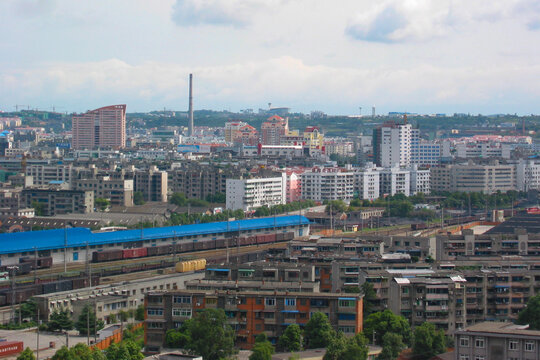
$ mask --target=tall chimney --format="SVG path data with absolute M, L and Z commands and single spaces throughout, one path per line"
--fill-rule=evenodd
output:
M 192 82 L 193 76 L 191 73 L 189 76 L 189 116 L 188 131 L 188 135 L 193 137 L 194 133 L 194 127 L 193 106 L 193 95 Z

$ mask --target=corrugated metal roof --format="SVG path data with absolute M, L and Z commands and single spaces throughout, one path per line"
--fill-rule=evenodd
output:
M 292 215 L 284 216 L 222 222 L 155 228 L 98 233 L 93 233 L 87 228 L 73 228 L 37 231 L 0 234 L 0 254 L 45 250 L 64 248 L 66 242 L 68 247 L 94 245 L 167 238 L 237 231 L 253 230 L 302 224 L 309 224 L 309 220 L 303 216 Z

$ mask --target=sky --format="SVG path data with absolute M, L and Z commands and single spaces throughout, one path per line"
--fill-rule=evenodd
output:
M 194 108 L 233 111 L 285 106 L 296 112 L 323 111 L 329 114 L 344 115 L 369 114 L 373 105 L 379 115 L 395 110 L 419 113 L 498 113 L 539 114 L 540 91 L 540 0 L 158 0 L 0 0 L 0 110 L 13 111 L 16 105 L 66 112 L 80 112 L 106 105 L 126 103 L 130 112 L 164 109 L 186 110 L 188 106 L 188 75 L 194 73 Z

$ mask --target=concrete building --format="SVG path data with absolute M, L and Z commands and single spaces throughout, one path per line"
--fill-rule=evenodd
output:
M 498 191 L 505 192 L 512 190 L 516 190 L 516 167 L 513 165 L 506 165 L 500 164 L 496 161 L 487 165 L 475 164 L 469 160 L 469 164 L 449 165 L 431 168 L 431 186 L 433 191 L 468 192 L 481 192 L 486 194 L 490 194 Z
M 520 159 L 516 165 L 516 186 L 518 191 L 540 190 L 540 163 L 533 160 L 526 160 Z
M 252 126 L 244 122 L 240 121 L 234 121 L 232 122 L 228 122 L 225 124 L 224 135 L 226 142 L 231 143 L 241 144 L 249 146 L 256 146 L 259 142 L 259 134 L 257 130 Z
M 276 115 L 269 117 L 262 125 L 261 128 L 261 143 L 264 145 L 281 145 L 281 138 L 288 133 L 288 120 Z
M 67 184 L 71 186 L 72 178 L 72 165 L 63 165 L 59 164 L 55 165 L 39 165 L 28 165 L 26 168 L 25 175 L 33 177 L 33 185 L 40 186 L 44 186 L 48 185 L 52 182 L 62 182 Z
M 271 206 L 281 204 L 285 204 L 286 200 L 286 174 L 279 177 L 243 179 L 226 179 L 226 208 L 234 210 L 241 209 L 245 211 L 250 211 L 263 206 Z
M 392 196 L 398 193 L 401 193 L 407 196 L 411 195 L 410 191 L 411 187 L 410 171 L 396 166 L 395 167 L 385 168 L 380 171 L 380 196 L 390 195 Z
M 234 169 L 227 170 L 213 166 L 202 166 L 195 164 L 185 166 L 168 171 L 168 194 L 179 193 L 183 193 L 187 198 L 200 199 L 204 199 L 209 195 L 214 195 L 219 193 L 226 194 L 226 182 L 227 178 L 239 176 L 241 171 Z
M 301 178 L 302 183 L 301 188 L 301 198 L 307 200 L 321 201 L 328 200 L 339 200 L 350 201 L 354 196 L 354 189 L 355 173 L 351 171 L 344 171 L 338 168 L 332 168 L 328 169 L 322 168 L 315 168 L 314 170 L 302 173 Z
M 419 193 L 430 194 L 431 190 L 431 182 L 430 169 L 419 169 L 418 165 L 414 165 L 410 170 L 410 194 L 415 195 Z
M 455 360 L 536 360 L 540 359 L 540 331 L 527 329 L 527 326 L 522 326 L 507 322 L 483 322 L 466 328 L 462 330 L 457 331 L 455 335 Z
M 90 190 L 94 191 L 94 199 L 99 198 L 108 199 L 111 203 L 111 205 L 123 206 L 130 207 L 134 205 L 133 201 L 134 185 L 134 179 L 112 178 L 109 176 L 99 176 L 101 177 L 86 179 L 73 179 L 73 189 L 78 190 L 83 190 L 85 191 Z
M 419 129 L 411 129 L 411 165 L 428 166 L 435 166 L 440 164 L 442 153 L 442 148 L 441 144 L 437 142 L 424 140 L 420 138 L 420 133 Z
M 54 188 L 27 188 L 21 191 L 27 208 L 32 208 L 36 206 L 40 207 L 42 213 L 37 215 L 52 216 L 63 214 L 76 213 L 81 213 L 81 214 L 94 212 L 94 191 L 70 190 Z
M 316 149 L 322 149 L 325 144 L 324 139 L 324 135 L 320 131 L 319 127 L 315 126 L 309 126 L 304 129 L 303 135 L 303 144 L 311 150 Z
M 135 310 L 139 306 L 144 304 L 144 297 L 146 293 L 154 291 L 184 289 L 186 281 L 202 278 L 203 274 L 190 272 L 192 273 L 173 274 L 157 276 L 150 278 L 137 279 L 114 284 L 104 285 L 98 285 L 72 290 L 39 295 L 33 297 L 40 311 L 40 316 L 42 320 L 48 321 L 51 315 L 55 310 L 66 309 L 70 311 L 73 319 L 77 319 L 85 306 L 90 305 L 95 311 L 98 319 L 103 321 L 109 324 L 111 315 L 116 315 L 121 311 Z
M 141 191 L 145 201 L 150 201 L 167 202 L 168 182 L 168 176 L 166 171 L 159 171 L 156 166 L 152 166 L 147 170 L 139 170 L 135 171 L 134 180 L 134 191 L 136 192 Z
M 455 146 L 455 157 L 463 159 L 476 158 L 495 158 L 510 159 L 513 146 L 509 144 L 497 143 L 477 143 L 468 142 L 464 143 L 457 143 Z
M 88 150 L 100 147 L 121 148 L 125 148 L 126 136 L 126 105 L 113 105 L 86 112 L 83 114 L 72 116 L 72 122 L 73 142 L 72 147 L 75 149 L 84 149 Z
M 366 166 L 363 170 L 355 173 L 355 193 L 357 193 L 359 198 L 362 199 L 374 200 L 380 197 L 380 173 L 377 168 L 373 167 Z
M 373 130 L 373 142 L 374 160 L 378 166 L 387 167 L 392 167 L 397 165 L 401 167 L 409 167 L 411 163 L 411 134 L 412 128 L 410 124 L 397 124 L 394 122 L 388 122 Z
M 346 335 L 351 336 L 362 331 L 363 314 L 362 309 L 362 297 L 357 294 L 340 294 L 266 291 L 246 292 L 185 290 L 184 291 L 152 292 L 145 296 L 146 317 L 145 321 L 146 351 L 157 352 L 164 346 L 166 330 L 177 328 L 187 320 L 193 317 L 196 312 L 205 309 L 223 309 L 227 315 L 229 323 L 236 332 L 236 344 L 239 348 L 248 349 L 254 345 L 256 336 L 261 333 L 265 333 L 274 344 L 289 324 L 297 324 L 302 327 L 308 322 L 313 313 L 318 312 L 326 313 L 332 326 Z

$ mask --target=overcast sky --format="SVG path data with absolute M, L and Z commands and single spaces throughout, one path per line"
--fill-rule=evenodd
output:
M 127 103 L 129 112 L 162 109 L 186 110 L 188 105 L 188 73 L 194 73 L 195 109 L 233 110 L 285 105 L 295 111 L 321 110 L 331 114 L 358 114 L 360 106 L 366 115 L 374 104 L 378 113 L 401 111 L 424 113 L 540 113 L 540 0 L 147 0 L 0 0 L 0 110 L 11 111 L 18 104 L 44 109 L 54 106 L 61 111 L 84 111 L 108 104 Z

